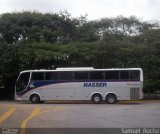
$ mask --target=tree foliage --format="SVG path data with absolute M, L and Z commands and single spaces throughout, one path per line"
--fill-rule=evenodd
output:
M 145 82 L 144 85 L 145 89 L 160 89 L 160 68 L 159 70 L 160 62 L 160 31 L 158 23 L 145 22 L 133 16 L 128 18 L 121 16 L 114 18 L 104 18 L 99 20 L 89 21 L 87 20 L 87 16 L 81 16 L 78 18 L 72 18 L 68 12 L 63 12 L 59 14 L 44 14 L 36 12 L 24 12 L 22 13 L 13 13 L 1 14 L 0 19 L 0 84 L 5 86 L 8 92 L 14 91 L 14 83 L 19 72 L 23 70 L 32 69 L 53 69 L 57 67 L 76 66 L 92 66 L 96 68 L 114 68 L 137 67 L 141 67 L 144 71 L 144 78 Z

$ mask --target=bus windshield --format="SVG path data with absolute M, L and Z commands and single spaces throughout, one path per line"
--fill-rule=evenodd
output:
M 28 84 L 30 76 L 30 72 L 24 72 L 26 73 L 21 73 L 16 83 L 16 92 L 21 92 L 25 90 Z

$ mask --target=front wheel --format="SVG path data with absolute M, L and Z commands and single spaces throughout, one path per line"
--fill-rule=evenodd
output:
M 40 99 L 39 95 L 35 94 L 33 95 L 31 95 L 30 99 L 31 103 L 37 104 L 35 103 L 40 103 Z
M 112 94 L 108 94 L 106 97 L 106 102 L 109 104 L 114 104 L 117 100 L 117 99 L 116 95 Z

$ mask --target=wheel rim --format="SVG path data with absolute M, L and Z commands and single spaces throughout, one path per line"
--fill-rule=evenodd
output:
M 101 101 L 100 100 L 100 99 L 97 95 L 95 98 L 94 96 L 94 101 L 97 102 Z
M 108 101 L 109 103 L 113 103 L 115 100 L 112 96 L 110 97 L 108 97 Z
M 36 102 L 37 98 L 35 96 L 33 97 L 32 98 L 32 102 Z

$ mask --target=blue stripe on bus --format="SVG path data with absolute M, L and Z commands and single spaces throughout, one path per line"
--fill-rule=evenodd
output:
M 85 80 L 87 81 L 81 80 L 76 80 L 78 81 L 72 80 L 73 81 L 69 80 L 64 80 L 58 81 L 60 80 L 55 80 L 53 81 L 36 81 L 30 82 L 30 83 L 27 88 L 28 89 L 21 91 L 23 92 L 16 92 L 16 94 L 21 96 L 30 91 L 31 90 L 33 90 L 40 87 L 47 86 L 53 84 L 67 83 L 74 82 L 83 82 L 83 85 L 81 86 L 86 87 L 105 87 L 107 86 L 107 82 L 125 82 L 123 81 L 109 81 L 101 80 L 103 81 L 95 80 L 96 81 L 90 80 Z M 141 82 L 139 81 L 124 81 L 127 82 Z

